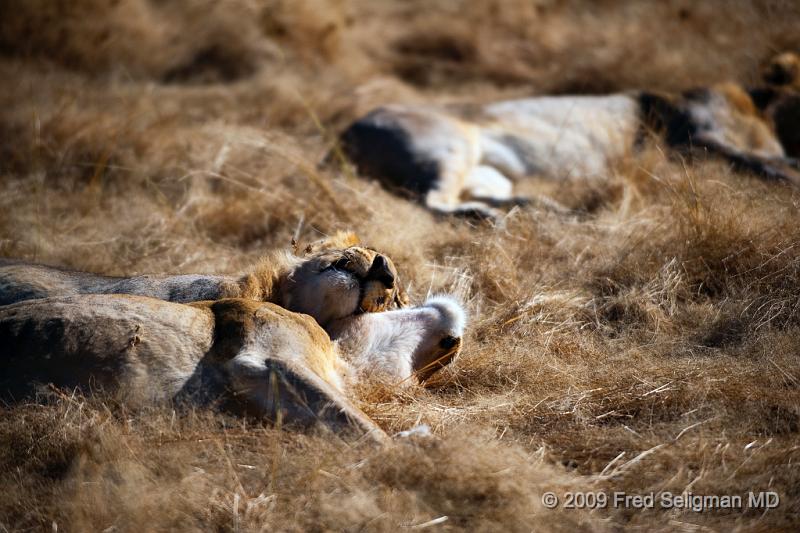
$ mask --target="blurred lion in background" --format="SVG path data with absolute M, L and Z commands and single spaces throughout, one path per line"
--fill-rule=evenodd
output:
M 552 201 L 515 196 L 513 181 L 534 176 L 565 180 L 576 177 L 600 178 L 609 174 L 611 167 L 639 146 L 646 137 L 654 135 L 676 151 L 688 154 L 707 153 L 719 155 L 738 169 L 751 171 L 765 178 L 800 185 L 798 162 L 800 119 L 798 100 L 800 64 L 797 54 L 787 52 L 773 59 L 763 73 L 766 87 L 748 91 L 736 84 L 724 83 L 675 95 L 640 91 L 597 96 L 544 96 L 496 102 L 478 106 L 387 105 L 373 110 L 349 126 L 341 135 L 341 148 L 361 173 L 420 199 L 430 209 L 438 213 L 497 218 L 497 207 L 525 204 L 536 199 L 548 207 L 558 208 Z

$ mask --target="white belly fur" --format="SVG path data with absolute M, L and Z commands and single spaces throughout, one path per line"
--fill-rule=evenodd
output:
M 595 177 L 606 175 L 609 165 L 625 155 L 633 144 L 638 126 L 638 104 L 632 97 L 625 95 L 595 96 L 545 97 L 508 101 L 491 104 L 484 109 L 488 121 L 483 126 L 484 133 L 498 139 L 505 135 L 512 135 L 525 141 L 531 152 L 529 157 L 535 165 L 536 174 L 554 178 Z

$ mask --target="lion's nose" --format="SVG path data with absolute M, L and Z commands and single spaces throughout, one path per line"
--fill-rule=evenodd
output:
M 388 262 L 385 257 L 381 255 L 377 255 L 374 260 L 367 274 L 367 279 L 380 281 L 382 283 L 388 288 L 393 288 L 395 283 L 395 276 L 390 267 Z

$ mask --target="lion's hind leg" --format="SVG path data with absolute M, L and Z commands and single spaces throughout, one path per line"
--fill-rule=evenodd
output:
M 474 201 L 482 202 L 494 207 L 509 207 L 517 205 L 526 205 L 531 202 L 529 198 L 513 195 L 513 182 L 494 167 L 485 165 L 478 165 L 468 173 L 464 186 L 463 195 Z
M 426 207 L 435 213 L 441 215 L 452 215 L 482 220 L 499 220 L 502 216 L 502 212 L 481 201 L 462 201 L 458 199 L 451 200 L 443 197 L 437 191 L 433 191 L 425 197 L 425 203 Z
M 513 182 L 499 171 L 493 167 L 486 165 L 479 165 L 470 173 L 466 182 L 465 191 L 471 200 L 483 203 L 491 207 L 502 208 L 508 208 L 518 206 L 529 206 L 564 215 L 573 213 L 570 209 L 550 197 L 538 194 L 530 196 L 519 196 L 513 194 Z
M 448 169 L 448 172 L 443 172 L 441 177 L 433 188 L 427 192 L 424 198 L 425 206 L 435 213 L 442 215 L 452 215 L 476 219 L 493 220 L 498 220 L 502 218 L 502 212 L 494 208 L 486 201 L 475 199 L 471 199 L 468 185 L 471 179 L 477 186 L 479 179 L 469 177 L 474 173 L 474 169 L 468 169 L 468 165 L 464 164 L 455 169 Z M 486 183 L 483 187 L 487 193 L 491 188 L 491 183 Z

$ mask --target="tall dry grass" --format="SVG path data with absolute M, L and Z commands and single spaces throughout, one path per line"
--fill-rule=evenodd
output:
M 417 302 L 431 291 L 460 293 L 472 316 L 464 353 L 427 390 L 395 392 L 373 384 L 358 390 L 362 408 L 390 433 L 428 423 L 434 437 L 401 439 L 390 449 L 356 448 L 325 435 L 300 435 L 207 413 L 174 413 L 168 408 L 133 413 L 111 402 L 57 394 L 41 404 L 4 407 L 0 424 L 0 525 L 9 530 L 169 529 L 394 530 L 401 526 L 447 529 L 508 530 L 792 530 L 800 513 L 797 434 L 800 423 L 800 309 L 800 194 L 731 170 L 716 160 L 688 165 L 654 145 L 624 162 L 607 182 L 525 183 L 579 211 L 574 217 L 516 209 L 499 225 L 441 219 L 345 171 L 317 168 L 336 131 L 370 106 L 388 100 L 477 100 L 541 92 L 594 92 L 642 87 L 672 90 L 727 79 L 753 81 L 759 63 L 776 50 L 797 46 L 798 7 L 790 2 L 485 2 L 249 1 L 224 2 L 122 0 L 118 2 L 5 2 L 0 10 L 0 254 L 112 274 L 239 271 L 296 234 L 307 239 L 348 227 L 393 257 Z M 542 492 L 573 490 L 728 494 L 774 489 L 782 504 L 774 510 L 547 510 L 539 503 Z

